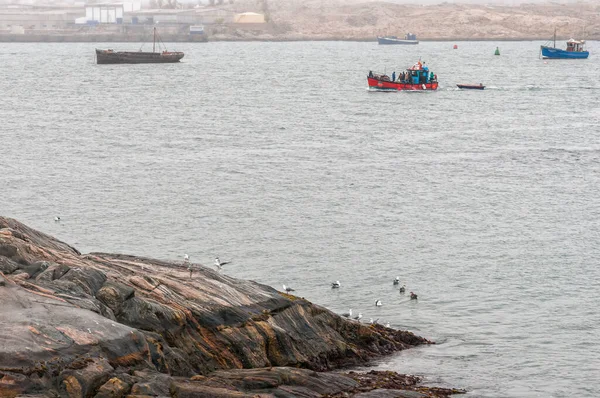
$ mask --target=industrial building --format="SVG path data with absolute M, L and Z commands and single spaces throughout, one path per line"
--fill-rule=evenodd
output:
M 24 6 L 12 7 L 0 8 L 0 31 L 22 34 L 27 30 L 48 30 L 65 29 L 74 23 L 75 19 L 84 15 L 85 10 L 80 7 L 56 8 Z
M 160 25 L 161 34 L 172 35 L 186 35 L 193 36 L 193 41 L 206 40 L 205 26 L 213 26 L 207 32 L 214 33 L 216 28 L 223 32 L 229 29 L 254 29 L 265 30 L 265 15 L 252 12 L 236 13 L 225 8 L 196 6 L 192 8 L 168 9 L 142 9 L 141 0 L 133 0 L 122 2 L 84 3 L 73 0 L 73 6 L 59 7 L 20 5 L 0 6 L 0 35 L 9 40 L 9 36 L 40 35 L 63 35 L 92 36 L 97 35 L 121 37 L 128 39 L 144 33 L 149 25 Z
M 125 15 L 124 22 L 133 24 L 140 23 L 177 24 L 201 25 L 210 24 L 232 23 L 234 15 L 231 11 L 215 8 L 194 8 L 192 9 L 155 9 L 141 10 L 130 12 Z
M 135 11 L 139 11 L 141 8 L 141 1 L 137 1 L 135 2 L 109 3 L 97 4 L 89 4 L 85 6 L 85 19 L 78 19 L 75 23 L 122 23 L 123 21 L 124 14 Z

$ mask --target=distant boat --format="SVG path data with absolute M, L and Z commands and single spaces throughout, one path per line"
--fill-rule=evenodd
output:
M 484 90 L 485 88 L 485 86 L 480 83 L 479 85 L 469 84 L 457 84 L 457 87 L 461 89 L 469 89 Z
M 97 64 L 130 64 L 153 63 L 172 63 L 179 62 L 184 56 L 184 52 L 170 52 L 165 49 L 163 52 L 156 52 L 157 38 L 160 46 L 161 41 L 155 28 L 154 27 L 153 36 L 153 47 L 152 52 L 144 52 L 140 51 L 136 52 L 129 52 L 115 51 L 111 49 L 103 50 L 96 49 L 96 54 Z
M 416 35 L 411 33 L 406 34 L 404 39 L 400 39 L 395 36 L 382 36 L 384 37 L 378 36 L 377 38 L 379 45 L 390 45 L 394 44 L 407 45 L 415 45 L 420 42 L 416 39 Z
M 397 80 L 394 72 L 391 77 L 385 74 L 369 72 L 368 77 L 368 84 L 370 89 L 381 91 L 410 91 L 437 90 L 438 86 L 437 76 L 425 65 L 420 61 L 399 74 Z
M 567 41 L 567 47 L 565 51 L 556 47 L 556 28 L 554 32 L 553 46 L 551 47 L 543 45 L 541 47 L 541 54 L 542 58 L 547 59 L 587 59 L 589 55 L 589 52 L 584 50 L 585 40 L 577 40 L 571 39 Z

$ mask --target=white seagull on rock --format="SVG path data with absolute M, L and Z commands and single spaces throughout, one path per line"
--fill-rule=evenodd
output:
M 215 265 L 217 268 L 217 269 L 221 270 L 223 265 L 229 264 L 231 262 L 221 262 L 219 258 L 217 256 L 215 259 Z
M 362 313 L 359 313 L 356 317 L 352 318 L 358 321 L 360 321 L 360 320 L 362 317 L 363 316 Z
M 189 256 L 188 254 L 184 254 L 184 262 L 187 262 L 185 263 L 189 262 Z
M 349 309 L 348 313 L 344 313 L 340 315 L 343 317 L 344 317 L 348 318 L 352 316 L 352 309 Z

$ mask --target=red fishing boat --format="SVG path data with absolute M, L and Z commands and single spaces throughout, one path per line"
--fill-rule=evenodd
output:
M 438 88 L 437 76 L 423 63 L 420 61 L 397 76 L 394 71 L 391 77 L 386 74 L 375 73 L 369 70 L 368 83 L 370 89 L 386 91 L 412 91 L 435 90 Z

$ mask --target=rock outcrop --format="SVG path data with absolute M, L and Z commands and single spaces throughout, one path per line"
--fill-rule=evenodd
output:
M 97 253 L 82 255 L 75 248 L 13 220 L 0 217 L 0 397 L 31 395 L 81 397 L 170 396 L 242 397 L 255 395 L 256 391 L 288 391 L 287 396 L 295 396 L 293 391 L 304 391 L 297 396 L 316 396 L 339 393 L 356 387 L 357 382 L 347 376 L 317 372 L 363 363 L 377 357 L 414 346 L 430 342 L 409 332 L 362 324 L 345 319 L 320 306 L 254 282 L 234 279 L 203 266 L 193 265 L 192 277 L 184 264 L 131 256 Z

